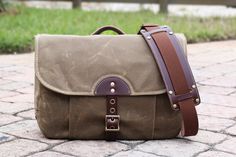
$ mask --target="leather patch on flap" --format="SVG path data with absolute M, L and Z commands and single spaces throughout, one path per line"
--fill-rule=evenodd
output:
M 95 95 L 130 95 L 130 89 L 127 83 L 120 78 L 116 77 L 110 77 L 106 78 L 99 82 L 97 86 L 96 87 L 95 91 Z

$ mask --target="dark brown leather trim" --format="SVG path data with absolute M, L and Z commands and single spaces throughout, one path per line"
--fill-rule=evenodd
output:
M 194 103 L 196 104 L 194 105 L 196 105 L 200 104 L 200 97 L 193 74 L 189 64 L 186 57 L 184 56 L 184 52 L 182 48 L 178 42 L 178 41 L 175 35 L 173 35 L 169 36 L 169 37 L 176 50 L 176 53 L 180 61 L 180 63 L 182 67 L 185 74 L 188 85 L 188 86 L 190 89 L 194 99 L 197 99 L 198 97 L 199 101 Z
M 173 98 L 173 103 L 177 104 L 178 102 L 188 99 L 193 99 L 193 94 L 191 93 L 185 93 L 187 94 L 178 95 L 174 95 Z
M 105 26 L 98 28 L 94 33 L 93 31 L 92 35 L 98 35 L 105 31 L 110 30 L 115 32 L 120 35 L 124 35 L 126 33 L 124 32 L 120 29 L 114 26 L 111 26 L 107 25 L 109 26 Z
M 162 75 L 163 81 L 166 87 L 166 90 L 169 91 L 173 91 L 174 89 L 171 82 L 169 75 L 164 62 L 158 48 L 157 47 L 154 40 L 151 38 L 149 38 L 150 36 L 149 32 L 145 30 L 141 29 L 140 32 L 149 46 L 156 62 Z M 173 97 L 173 95 L 168 94 L 169 99 L 172 105 L 173 103 L 174 105 L 173 100 L 172 95 Z
M 130 89 L 127 83 L 120 78 L 116 77 L 108 77 L 104 79 L 100 82 L 98 84 L 95 89 L 95 95 L 105 96 L 108 95 L 130 95 Z
M 183 136 L 187 136 L 196 135 L 198 131 L 198 122 L 197 115 L 195 107 L 195 103 L 196 104 L 200 103 L 200 99 L 192 73 L 189 65 L 184 55 L 183 50 L 180 46 L 175 36 L 169 27 L 152 27 L 154 26 L 148 27 L 141 27 L 145 29 L 140 30 L 140 32 L 149 45 L 151 50 L 158 65 L 164 81 L 169 97 L 171 103 L 173 108 L 178 108 L 182 114 L 183 126 L 181 132 Z
M 169 27 L 163 27 L 165 28 L 159 27 L 159 29 L 154 29 L 150 31 L 147 32 L 151 35 L 156 33 L 165 32 L 169 32 L 171 31 L 167 28 Z
M 159 26 L 156 24 L 143 24 L 140 29 L 141 30 L 142 29 L 146 29 L 144 28 L 149 27 L 149 28 L 152 27 L 154 28 L 157 27 Z M 140 31 L 137 33 L 140 34 Z
M 183 101 L 181 101 L 178 103 L 180 110 L 180 111 L 182 115 L 182 127 L 181 132 L 180 132 L 182 136 L 192 136 L 197 134 L 198 132 L 198 122 L 197 113 L 194 105 L 190 105 L 194 102 L 193 101 L 192 99 L 187 99 Z

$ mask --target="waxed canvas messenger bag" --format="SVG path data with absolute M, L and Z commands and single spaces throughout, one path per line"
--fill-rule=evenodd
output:
M 118 28 L 111 26 L 105 26 L 98 29 L 93 34 L 88 36 L 70 35 L 36 35 L 35 70 L 35 106 L 37 122 L 42 132 L 47 138 L 60 139 L 86 139 L 90 140 L 101 139 L 111 140 L 122 139 L 138 140 L 174 138 L 179 135 L 186 136 L 196 135 L 198 131 L 198 121 L 195 106 L 199 104 L 200 100 L 197 88 L 189 65 L 187 59 L 186 40 L 183 34 L 175 34 L 168 26 L 148 25 L 142 25 L 137 35 L 127 35 Z M 108 30 L 113 31 L 118 35 L 102 35 L 101 33 Z

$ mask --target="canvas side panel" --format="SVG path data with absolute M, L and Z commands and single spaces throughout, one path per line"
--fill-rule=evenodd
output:
M 69 96 L 62 95 L 49 90 L 40 84 L 36 77 L 35 86 L 35 99 L 36 113 L 37 121 L 42 132 L 47 138 L 68 138 L 69 130 L 69 111 L 68 113 L 69 105 Z
M 161 139 L 172 138 L 176 137 L 179 133 L 181 128 L 181 115 L 179 111 L 175 111 L 171 108 L 167 94 L 161 94 L 163 95 L 158 95 L 156 99 L 156 109 L 155 128 L 155 132 L 154 139 Z

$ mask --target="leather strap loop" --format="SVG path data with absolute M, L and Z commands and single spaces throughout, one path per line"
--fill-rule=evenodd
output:
M 148 44 L 153 54 L 162 75 L 168 94 L 172 108 L 180 110 L 182 117 L 182 125 L 181 134 L 184 136 L 189 136 L 196 135 L 198 131 L 198 122 L 196 110 L 195 105 L 200 103 L 200 100 L 197 88 L 189 65 L 184 55 L 183 50 L 179 45 L 176 38 L 171 29 L 167 27 L 153 26 L 154 25 L 148 26 L 143 25 L 139 32 L 144 38 Z
M 120 29 L 114 26 L 105 26 L 98 28 L 94 33 L 93 31 L 92 35 L 98 35 L 104 32 L 105 31 L 109 31 L 107 30 L 113 31 L 120 35 L 124 35 L 126 33 L 124 32 Z

